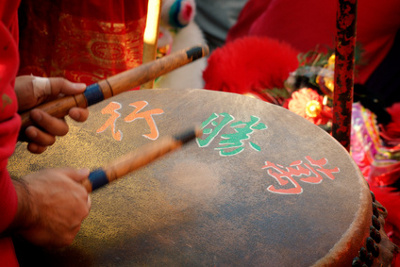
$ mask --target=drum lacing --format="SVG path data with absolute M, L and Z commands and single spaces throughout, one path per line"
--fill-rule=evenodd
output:
M 370 236 L 366 238 L 365 247 L 361 247 L 359 251 L 359 255 L 353 259 L 352 266 L 372 266 L 373 259 L 379 256 L 379 246 L 376 244 L 381 242 L 381 235 L 379 231 L 381 229 L 381 225 L 378 219 L 381 214 L 385 218 L 387 215 L 387 210 L 378 202 L 376 202 L 373 192 L 371 192 L 373 213 L 372 218 L 372 224 L 370 227 Z

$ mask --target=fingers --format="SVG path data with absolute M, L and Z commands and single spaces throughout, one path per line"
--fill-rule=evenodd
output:
M 86 205 L 87 209 L 82 216 L 83 219 L 87 217 L 90 209 L 91 207 L 91 199 L 89 194 L 86 190 L 82 185 L 82 182 L 86 179 L 88 179 L 90 172 L 90 170 L 86 168 L 79 169 L 69 168 L 61 168 L 59 170 L 75 182 L 76 188 L 76 192 L 79 192 L 79 195 L 84 204 Z
M 33 153 L 38 154 L 42 153 L 50 146 L 54 144 L 56 140 L 56 136 L 63 136 L 67 134 L 69 130 L 69 127 L 65 120 L 54 117 L 43 111 L 39 109 L 33 109 L 30 113 L 30 117 L 35 126 L 30 126 L 26 128 L 24 134 L 27 139 L 28 143 L 28 150 Z M 82 122 L 86 121 L 89 115 L 89 110 L 81 108 L 73 107 L 69 112 L 69 116 L 74 120 L 78 122 Z
M 34 154 L 40 154 L 44 152 L 47 148 L 47 146 L 41 146 L 34 143 L 28 143 L 27 149 L 29 149 L 27 150 Z
M 72 95 L 76 94 L 81 93 L 85 90 L 86 86 L 86 84 L 82 83 L 74 83 L 67 80 L 66 79 L 57 77 L 58 78 L 49 78 L 50 82 L 50 95 L 53 96 L 58 96 L 59 94 Z
M 91 198 L 89 194 L 86 190 L 81 184 L 83 180 L 88 179 L 89 173 L 90 175 L 90 170 L 85 168 L 81 169 L 67 168 L 60 168 L 59 171 L 72 180 L 71 186 L 69 190 L 74 193 L 76 200 L 77 198 L 78 204 L 74 205 L 73 212 L 75 218 L 74 223 L 71 223 L 70 232 L 75 236 L 79 229 L 80 228 L 76 228 L 76 232 L 72 229 L 80 226 L 84 219 L 88 217 L 91 207 Z
M 86 89 L 86 84 L 82 83 L 74 83 L 67 80 L 63 78 L 50 78 L 51 90 L 51 95 L 53 96 L 57 96 L 61 94 L 64 95 L 73 95 L 81 93 Z M 69 116 L 74 120 L 78 122 L 82 122 L 86 120 L 88 118 L 89 114 L 89 113 L 88 109 L 74 107 L 69 110 Z
M 48 134 L 44 132 L 33 126 L 31 126 L 27 128 L 26 127 L 25 134 L 29 141 L 28 142 L 28 150 L 33 153 L 38 154 L 39 154 L 45 151 L 47 147 L 53 145 L 55 141 L 55 136 L 51 135 Z
M 28 150 L 31 152 L 37 154 L 41 153 L 45 151 L 47 147 L 53 145 L 56 140 L 55 136 L 63 136 L 67 134 L 69 129 L 68 124 L 64 120 L 53 117 L 45 112 L 38 109 L 33 109 L 30 114 L 30 117 L 37 127 L 33 126 L 30 126 L 25 129 L 25 136 L 29 139 Z
M 59 136 L 63 136 L 67 134 L 69 129 L 68 125 L 63 119 L 59 119 L 39 109 L 33 109 L 30 113 L 30 117 L 33 122 L 38 126 L 45 130 L 48 135 Z M 36 141 L 36 140 L 32 138 L 32 140 Z
M 67 80 L 63 78 L 47 78 L 49 85 L 49 89 L 46 91 L 50 98 L 55 98 L 61 95 L 75 95 L 84 92 L 86 88 L 86 84 L 82 83 L 74 83 Z M 89 115 L 89 111 L 84 108 L 73 107 L 69 110 L 69 114 L 72 119 L 78 122 L 82 122 L 86 120 Z M 61 136 L 61 134 L 57 134 L 55 135 Z M 65 128 L 59 129 L 61 130 Z M 66 133 L 62 134 L 65 135 Z
M 83 194 L 83 198 L 86 199 L 86 208 L 87 206 L 86 214 L 83 214 L 83 217 L 82 222 L 89 214 L 89 212 L 91 208 L 91 198 L 89 194 L 86 190 L 82 185 L 82 182 L 87 179 L 88 179 L 90 172 L 90 170 L 85 168 L 77 170 L 68 168 L 69 169 L 64 169 L 65 173 L 73 180 L 78 183 L 80 184 L 78 185 L 83 187 L 81 188 L 86 192 L 84 193 Z
M 85 122 L 89 115 L 89 110 L 87 109 L 74 107 L 69 110 L 69 116 L 74 120 L 78 122 Z
M 90 211 L 92 200 L 91 202 L 91 198 L 89 194 L 88 197 L 87 205 L 89 209 L 89 211 Z M 86 215 L 85 219 L 87 217 Z M 88 214 L 89 216 L 89 213 Z
M 19 233 L 32 243 L 43 246 L 61 247 L 70 245 L 79 231 L 82 223 L 89 214 L 91 206 L 91 199 L 88 193 L 79 182 L 88 177 L 89 173 L 88 169 L 77 170 L 72 168 L 59 168 L 57 169 L 48 169 L 28 175 L 23 178 L 29 189 L 30 197 L 33 208 L 26 209 L 26 214 L 21 214 L 21 218 L 26 218 L 33 210 L 37 212 L 38 216 L 35 216 L 36 220 L 32 223 L 20 229 Z
M 70 178 L 76 182 L 80 183 L 84 180 L 87 179 L 90 173 L 90 170 L 85 168 L 77 170 L 69 168 L 64 168 L 66 169 L 62 169 L 64 173 L 70 177 Z

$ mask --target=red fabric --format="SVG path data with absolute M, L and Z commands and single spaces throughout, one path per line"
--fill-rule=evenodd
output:
M 243 9 L 236 23 L 228 33 L 227 42 L 246 36 L 266 36 L 287 42 L 295 48 L 303 52 L 315 49 L 318 44 L 322 50 L 327 46 L 335 48 L 336 20 L 337 1 L 330 0 L 326 1 L 314 0 L 299 1 L 285 0 L 249 0 Z M 389 51 L 393 43 L 397 31 L 400 27 L 400 1 L 396 0 L 377 1 L 373 0 L 358 1 L 357 22 L 357 40 L 365 51 L 363 57 L 368 63 L 358 67 L 356 81 L 363 84 Z
M 32 74 L 40 76 L 61 76 L 73 81 L 91 84 L 128 69 L 136 67 L 142 63 L 143 39 L 147 10 L 147 0 L 64 0 L 23 0 L 21 6 L 22 16 L 19 18 L 26 20 L 26 24 L 21 22 L 21 38 L 20 42 L 21 66 L 19 74 Z
M 7 171 L 0 171 L 0 233 L 11 223 L 14 217 L 17 210 L 17 196 Z M 16 257 L 12 240 L 9 236 L 4 238 L 0 238 L 0 266 L 5 267 L 18 266 L 18 262 Z M 1 144 L 3 144 L 3 139 L 0 140 Z M 0 124 L 0 128 L 4 125 Z
M 396 245 L 400 246 L 400 231 L 398 223 L 400 220 L 400 211 L 398 207 L 400 206 L 400 192 L 394 191 L 394 188 L 386 187 L 374 186 L 376 185 L 370 183 L 370 189 L 374 194 L 377 200 L 387 209 L 388 213 L 385 223 L 384 229 L 388 236 Z M 400 258 L 398 254 L 395 260 L 396 264 L 391 266 L 400 266 Z
M 386 109 L 389 114 L 390 114 L 391 118 L 391 122 L 386 125 L 381 125 L 381 136 L 385 141 L 388 145 L 400 145 L 400 103 L 395 103 L 390 107 Z
M 19 266 L 18 262 L 15 255 L 13 243 L 11 238 L 2 238 L 4 239 L 0 239 L 0 260 L 2 264 L 1 266 L 6 267 L 15 267 Z
M 13 153 L 19 130 L 20 124 L 20 119 L 17 113 L 18 107 L 16 96 L 14 92 L 14 83 L 19 64 L 18 51 L 18 25 L 17 8 L 20 1 L 2 1 L 0 4 L 0 95 L 1 99 L 0 112 L 0 233 L 6 229 L 12 221 L 17 211 L 17 196 L 6 168 L 8 159 Z M 18 266 L 11 238 L 0 238 L 0 262 L 2 266 Z

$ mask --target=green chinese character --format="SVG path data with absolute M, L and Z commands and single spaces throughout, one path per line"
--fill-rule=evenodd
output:
M 238 154 L 244 150 L 244 141 L 250 139 L 250 135 L 256 130 L 263 130 L 268 128 L 264 123 L 259 122 L 261 119 L 255 116 L 251 116 L 251 120 L 248 122 L 239 121 L 231 124 L 231 128 L 235 129 L 235 133 L 221 135 L 222 140 L 219 144 L 221 147 L 215 149 L 220 150 L 220 156 L 230 156 Z M 260 146 L 254 143 L 249 141 L 250 146 L 257 151 L 261 150 Z
M 227 124 L 233 120 L 235 118 L 227 113 L 220 113 L 220 115 L 213 113 L 207 120 L 202 123 L 201 127 L 203 131 L 203 135 L 209 135 L 204 139 L 196 138 L 198 139 L 196 139 L 199 146 L 202 147 L 208 146 L 220 132 Z M 220 116 L 224 117 L 223 118 L 219 123 L 215 120 Z M 209 126 L 213 126 L 210 128 L 205 128 Z

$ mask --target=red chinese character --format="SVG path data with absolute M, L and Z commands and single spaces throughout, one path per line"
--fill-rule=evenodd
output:
M 311 157 L 307 156 L 306 155 L 306 159 L 310 162 L 311 165 L 319 167 L 319 169 L 317 169 L 317 171 L 324 174 L 333 181 L 335 178 L 332 174 L 332 173 L 336 173 L 340 172 L 340 170 L 337 166 L 333 169 L 326 169 L 322 167 L 327 164 L 327 159 L 325 158 L 323 158 L 319 160 L 313 160 Z
M 267 172 L 269 175 L 276 179 L 276 180 L 280 186 L 285 186 L 290 182 L 293 187 L 285 189 L 277 189 L 274 185 L 268 186 L 267 190 L 274 193 L 287 194 L 299 194 L 303 192 L 302 188 L 299 184 L 292 176 L 300 176 L 304 174 L 304 168 L 293 168 L 289 167 L 285 168 L 279 164 L 278 166 L 273 163 L 266 161 L 263 169 L 268 169 Z M 289 165 L 292 166 L 297 166 L 301 164 L 301 161 L 296 161 Z
M 156 140 L 158 138 L 159 134 L 158 129 L 154 120 L 152 116 L 155 115 L 159 115 L 164 113 L 165 112 L 161 109 L 154 109 L 146 111 L 139 113 L 142 109 L 148 105 L 148 102 L 144 101 L 139 101 L 129 104 L 129 106 L 131 106 L 135 107 L 135 110 L 130 114 L 124 118 L 124 121 L 129 122 L 131 122 L 137 119 L 142 118 L 140 119 L 145 119 L 150 128 L 150 133 L 148 134 L 144 134 L 143 136 L 152 140 Z
M 119 129 L 116 133 L 116 128 L 115 123 L 116 121 L 121 115 L 117 110 L 121 109 L 121 104 L 120 104 L 116 102 L 110 102 L 106 107 L 101 110 L 102 115 L 103 114 L 109 114 L 111 115 L 104 125 L 99 128 L 96 132 L 98 133 L 102 132 L 108 128 L 109 127 L 111 127 L 112 135 L 115 140 L 120 141 L 121 141 L 122 137 L 122 133 Z
M 335 177 L 331 174 L 340 172 L 340 170 L 337 166 L 333 169 L 326 169 L 322 167 L 327 163 L 327 159 L 323 158 L 319 160 L 313 160 L 311 157 L 307 156 L 306 157 L 310 164 L 304 163 L 300 160 L 292 162 L 289 166 L 285 168 L 283 166 L 266 161 L 265 165 L 262 169 L 268 169 L 267 172 L 270 176 L 274 178 L 282 188 L 277 188 L 273 185 L 269 186 L 267 190 L 274 193 L 285 194 L 299 194 L 303 192 L 302 188 L 295 178 L 299 178 L 299 180 L 305 182 L 315 184 L 319 184 L 323 179 L 319 173 L 323 173 L 333 181 Z

